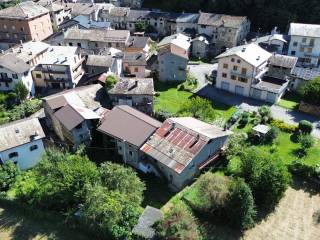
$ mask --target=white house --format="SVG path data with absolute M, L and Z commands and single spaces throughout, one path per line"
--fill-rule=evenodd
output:
M 273 103 L 278 101 L 284 92 L 288 84 L 287 80 L 280 79 L 269 76 L 267 76 L 269 59 L 271 58 L 272 54 L 263 49 L 254 43 L 249 44 L 232 48 L 217 56 L 218 62 L 218 68 L 216 82 L 216 87 L 236 94 L 261 100 Z
M 282 54 L 284 50 L 284 48 L 287 43 L 287 41 L 282 34 L 273 34 L 265 36 L 264 36 L 257 38 L 256 38 L 251 41 L 257 44 L 264 49 L 270 52 L 275 53 Z
M 288 51 L 288 55 L 294 56 L 298 57 L 298 66 L 307 67 L 314 67 L 318 68 L 320 65 L 320 25 L 309 24 L 291 23 L 290 28 L 288 34 L 291 38 Z
M 45 135 L 38 119 L 36 118 L 29 118 L 16 121 L 6 124 L 0 126 L 0 164 L 5 164 L 10 160 L 19 166 L 21 170 L 25 170 L 30 168 L 34 166 L 39 162 L 44 151 L 43 139 L 45 138 Z
M 17 83 L 21 80 L 29 91 L 29 96 L 35 96 L 35 88 L 34 83 L 32 79 L 31 72 L 34 68 L 42 59 L 49 46 L 48 44 L 41 42 L 37 42 L 31 41 L 19 45 L 4 52 L 0 56 L 0 91 L 12 91 Z

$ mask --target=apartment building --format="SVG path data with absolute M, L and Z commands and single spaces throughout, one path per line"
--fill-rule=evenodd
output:
M 111 48 L 115 48 L 124 51 L 128 45 L 128 41 L 130 37 L 130 32 L 126 30 L 109 30 L 87 29 L 72 28 L 67 30 L 64 34 L 64 41 L 65 45 L 72 46 L 76 46 L 83 49 L 90 50 L 95 52 L 99 52 L 104 49 Z
M 7 49 L 14 45 L 18 43 L 32 40 L 38 41 L 42 41 L 48 37 L 53 33 L 49 12 L 47 9 L 31 1 L 27 1 L 19 3 L 15 6 L 0 10 L 0 48 Z
M 201 12 L 198 21 L 198 34 L 204 34 L 212 38 L 211 46 L 215 55 L 225 51 L 227 48 L 231 48 L 240 45 L 245 39 L 250 30 L 250 22 L 247 17 L 241 16 L 233 16 L 211 13 L 207 13 Z
M 285 79 L 278 78 L 267 75 L 268 69 L 268 63 L 272 55 L 272 54 L 266 51 L 254 43 L 236 47 L 230 49 L 216 57 L 218 61 L 218 68 L 216 82 L 216 87 L 242 96 L 251 97 L 256 99 L 273 103 L 278 101 L 284 93 L 288 85 L 289 81 Z
M 291 38 L 288 51 L 288 55 L 298 57 L 298 61 L 297 65 L 300 67 L 306 67 L 319 68 L 320 64 L 320 25 L 308 24 L 295 23 L 291 23 L 290 28 L 288 34 Z
M 46 53 L 45 57 L 41 60 L 37 66 L 32 72 L 32 76 L 36 87 L 47 88 L 47 87 L 57 89 L 74 88 L 82 77 L 84 73 L 82 66 L 84 59 L 79 52 L 79 49 L 76 47 L 60 46 L 51 46 Z
M 30 97 L 35 95 L 35 86 L 32 77 L 31 72 L 35 67 L 43 58 L 49 46 L 48 44 L 41 42 L 30 41 L 16 46 L 0 54 L 0 91 L 10 91 L 14 90 L 15 85 L 20 81 L 25 85 L 29 92 Z
M 159 80 L 164 81 L 182 81 L 186 80 L 187 70 L 187 65 L 189 57 L 188 57 L 190 45 L 190 38 L 184 35 L 179 33 L 179 34 L 172 35 L 164 38 L 158 45 L 158 46 Z

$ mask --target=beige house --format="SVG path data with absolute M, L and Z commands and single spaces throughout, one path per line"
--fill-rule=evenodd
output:
M 255 98 L 256 99 L 273 103 L 278 101 L 285 91 L 289 81 L 268 76 L 266 74 L 268 70 L 268 62 L 272 55 L 272 54 L 253 43 L 245 45 L 236 47 L 230 49 L 216 57 L 218 60 L 218 66 L 216 82 L 216 87 L 226 91 L 234 93 L 238 95 Z
M 46 88 L 46 87 L 58 89 L 73 88 L 77 85 L 79 81 L 84 74 L 82 66 L 84 59 L 79 52 L 78 47 L 56 46 L 51 46 L 47 52 L 46 51 L 45 57 L 41 60 L 37 66 L 32 72 L 33 79 L 36 87 Z
M 26 1 L 18 4 L 15 6 L 0 10 L 0 48 L 6 49 L 22 41 L 22 42 L 33 40 L 37 41 L 41 41 L 47 38 L 53 33 L 52 26 L 50 19 L 49 11 L 45 8 L 30 1 Z
M 140 78 L 144 78 L 146 75 L 146 69 L 147 63 L 145 55 L 143 52 L 125 52 L 123 58 L 123 69 L 124 75 L 129 76 L 134 76 Z

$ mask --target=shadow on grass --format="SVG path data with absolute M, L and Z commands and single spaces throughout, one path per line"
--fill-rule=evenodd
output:
M 91 239 L 90 234 L 82 229 L 76 228 L 70 224 L 65 223 L 62 217 L 54 214 L 50 214 L 46 212 L 40 212 L 37 210 L 32 210 L 24 208 L 16 203 L 6 200 L 0 200 L 0 232 L 6 236 L 8 234 L 8 239 L 15 240 L 28 240 L 37 238 L 42 239 L 75 239 L 84 240 Z
M 142 173 L 139 173 L 139 177 L 145 182 L 146 186 L 146 190 L 144 193 L 144 200 L 142 204 L 144 208 L 148 205 L 159 209 L 167 203 L 176 193 L 170 191 L 170 190 L 165 182 L 159 178 L 151 175 L 147 175 Z
M 320 187 L 319 183 L 315 183 L 308 181 L 307 181 L 300 177 L 296 176 L 294 176 L 292 180 L 291 187 L 296 190 L 302 190 L 306 192 L 311 196 L 318 195 L 320 195 Z
M 177 88 L 179 84 L 183 83 L 181 82 L 176 81 L 168 82 L 164 82 L 157 80 L 158 81 L 154 81 L 154 85 L 155 91 L 160 92 L 166 91 L 172 88 Z

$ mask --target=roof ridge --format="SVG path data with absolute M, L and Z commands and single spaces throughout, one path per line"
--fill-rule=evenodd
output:
M 154 127 L 155 126 L 151 124 L 143 119 L 139 118 L 135 115 L 129 112 L 122 108 L 123 106 L 128 107 L 130 106 L 124 105 L 119 105 L 115 107 L 119 109 L 124 112 L 125 112 L 134 117 L 137 119 L 141 120 L 149 125 Z M 148 115 L 135 109 L 131 107 L 130 108 L 139 113 L 146 116 L 147 117 L 153 119 L 151 120 L 159 121 L 155 119 L 154 119 Z

